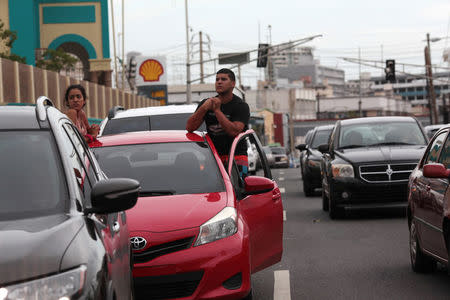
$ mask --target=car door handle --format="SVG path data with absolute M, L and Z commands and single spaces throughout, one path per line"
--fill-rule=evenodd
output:
M 119 232 L 120 230 L 120 223 L 116 221 L 115 223 L 114 221 L 112 228 L 115 233 Z

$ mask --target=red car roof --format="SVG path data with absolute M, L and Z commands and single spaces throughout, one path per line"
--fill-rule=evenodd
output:
M 119 134 L 109 135 L 98 137 L 97 141 L 92 142 L 89 146 L 94 148 L 97 147 L 102 147 L 133 144 L 154 143 L 177 142 L 200 142 L 205 141 L 204 133 L 190 133 L 186 131 L 182 130 L 168 130 L 166 131 L 149 131 L 131 132 L 123 133 Z

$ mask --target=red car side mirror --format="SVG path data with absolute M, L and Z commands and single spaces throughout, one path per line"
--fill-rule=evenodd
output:
M 448 178 L 450 175 L 450 169 L 446 169 L 444 165 L 442 164 L 436 163 L 438 164 L 432 163 L 434 164 L 428 164 L 424 165 L 423 171 L 423 175 L 426 177 L 433 178 Z
M 268 192 L 274 189 L 275 186 L 273 181 L 270 179 L 264 177 L 256 176 L 248 176 L 244 178 L 245 186 L 245 194 L 247 195 L 251 195 L 263 193 Z

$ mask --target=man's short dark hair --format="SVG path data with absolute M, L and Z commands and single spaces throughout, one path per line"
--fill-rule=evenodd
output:
M 229 76 L 230 80 L 235 82 L 236 81 L 234 72 L 231 70 L 227 68 L 223 68 L 218 71 L 217 71 L 216 75 L 219 74 L 227 74 Z

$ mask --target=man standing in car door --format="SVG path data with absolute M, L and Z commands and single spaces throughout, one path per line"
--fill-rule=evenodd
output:
M 250 116 L 249 105 L 237 96 L 232 93 L 235 86 L 235 73 L 229 69 L 223 68 L 216 73 L 216 77 L 215 88 L 218 95 L 212 98 L 205 99 L 200 102 L 196 110 L 187 121 L 186 130 L 190 132 L 197 130 L 204 120 L 208 132 L 224 164 L 228 159 L 228 155 L 234 138 L 239 134 L 247 130 Z M 235 156 L 235 160 L 240 170 L 242 178 L 246 176 L 248 172 L 248 167 L 247 146 L 245 142 L 240 142 L 237 146 Z

